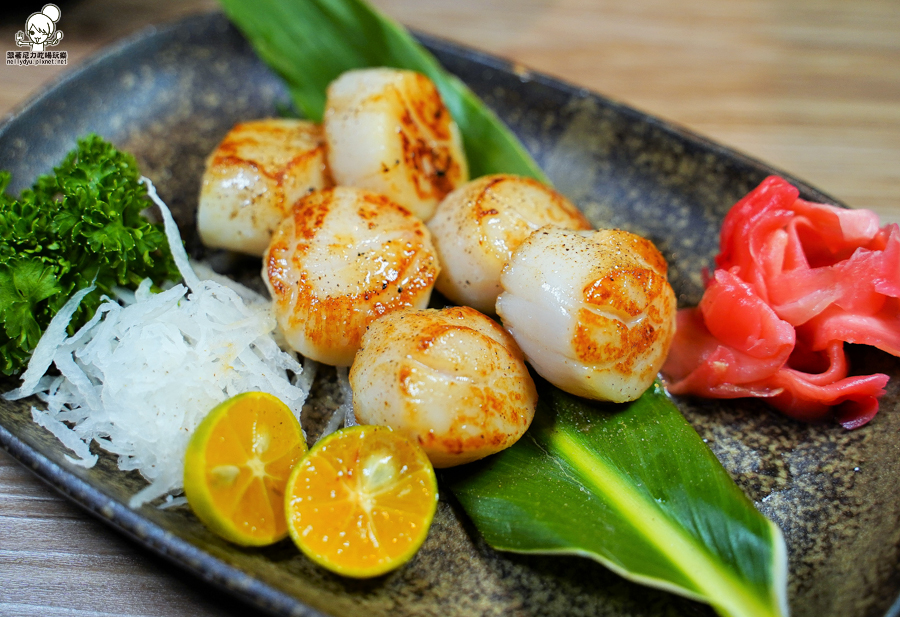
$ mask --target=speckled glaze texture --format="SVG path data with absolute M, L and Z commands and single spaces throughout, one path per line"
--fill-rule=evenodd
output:
M 506 555 L 488 548 L 449 493 L 443 490 L 435 522 L 423 548 L 410 564 L 387 576 L 363 582 L 342 579 L 317 568 L 287 542 L 262 550 L 233 547 L 209 533 L 185 507 L 129 509 L 124 503 L 145 483 L 137 474 L 117 471 L 113 457 L 103 454 L 95 469 L 71 466 L 59 441 L 32 422 L 27 404 L 0 403 L 0 445 L 59 490 L 123 532 L 191 572 L 227 589 L 257 608 L 275 615 L 365 615 L 372 617 L 483 615 L 575 615 L 613 617 L 713 615 L 707 607 L 627 582 L 585 558 Z M 773 170 L 718 145 L 587 91 L 516 69 L 502 61 L 424 37 L 444 66 L 464 79 L 514 129 L 548 173 L 556 188 L 573 200 L 597 226 L 624 228 L 651 237 L 670 262 L 672 282 L 682 307 L 699 301 L 702 268 L 712 266 L 721 219 L 729 207 Z M 891 380 L 878 417 L 864 428 L 849 433 L 836 424 L 806 425 L 782 418 L 757 401 L 677 401 L 680 408 L 759 509 L 783 528 L 789 551 L 791 610 L 796 617 L 871 617 L 888 615 L 900 589 L 900 429 L 898 379 Z M 94 130 L 133 154 L 174 211 L 194 256 L 202 254 L 193 223 L 204 158 L 236 121 L 275 115 L 289 103 L 285 88 L 253 55 L 247 43 L 216 13 L 138 35 L 61 81 L 0 128 L 0 168 L 12 171 L 16 192 L 61 159 L 79 136 Z M 333 370 L 323 369 L 305 414 L 313 439 L 323 417 L 338 404 Z M 900 361 L 879 352 L 854 348 L 853 361 L 859 371 L 900 375 Z M 239 276 L 259 273 L 259 261 L 220 253 L 206 256 Z M 834 203 L 831 199 L 798 181 L 804 198 Z

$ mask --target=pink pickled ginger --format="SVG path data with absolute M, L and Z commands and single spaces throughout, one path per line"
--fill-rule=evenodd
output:
M 718 398 L 764 397 L 779 410 L 796 419 L 814 421 L 834 415 L 845 428 L 858 428 L 873 418 L 888 379 L 886 375 L 849 376 L 844 342 L 870 345 L 900 356 L 900 229 L 896 224 L 879 227 L 877 215 L 867 210 L 850 210 L 800 200 L 798 190 L 780 177 L 771 176 L 733 207 L 722 224 L 717 268 L 698 307 L 679 311 L 676 337 L 664 369 L 670 393 Z

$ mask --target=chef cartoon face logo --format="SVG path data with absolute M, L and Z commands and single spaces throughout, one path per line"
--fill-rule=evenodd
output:
M 16 36 L 16 44 L 21 47 L 30 47 L 31 52 L 44 51 L 46 47 L 58 45 L 63 37 L 63 32 L 55 27 L 61 16 L 61 10 L 54 4 L 46 4 L 41 11 L 34 13 L 27 18 L 25 31 L 17 31 Z

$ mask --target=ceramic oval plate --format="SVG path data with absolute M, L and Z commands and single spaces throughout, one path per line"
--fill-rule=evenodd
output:
M 707 607 L 627 582 L 587 559 L 503 554 L 489 549 L 446 490 L 426 544 L 410 564 L 389 576 L 362 582 L 335 577 L 312 564 L 287 542 L 262 550 L 245 550 L 226 543 L 207 531 L 185 506 L 162 510 L 148 505 L 133 511 L 124 504 L 145 482 L 136 474 L 117 471 L 113 457 L 102 453 L 97 467 L 87 470 L 68 464 L 62 444 L 32 421 L 26 404 L 1 403 L 0 445 L 57 489 L 124 533 L 189 570 L 275 615 L 367 615 L 371 617 L 415 615 L 542 615 L 649 616 L 712 615 Z M 732 151 L 590 92 L 538 75 L 515 72 L 503 61 L 425 37 L 424 41 L 450 71 L 460 76 L 514 129 L 560 190 L 577 202 L 596 225 L 627 228 L 653 239 L 671 262 L 671 278 L 682 305 L 696 304 L 702 291 L 701 269 L 712 265 L 721 219 L 730 206 L 774 170 Z M 900 487 L 898 379 L 892 379 L 876 420 L 852 433 L 834 424 L 810 426 L 786 420 L 756 401 L 679 401 L 679 406 L 757 507 L 783 528 L 789 550 L 789 597 L 794 616 L 874 617 L 897 613 L 891 608 L 900 588 Z M 15 193 L 58 163 L 80 135 L 95 131 L 134 155 L 173 209 L 194 254 L 203 251 L 195 237 L 193 215 L 205 156 L 236 121 L 274 115 L 289 102 L 285 88 L 220 14 L 192 18 L 165 29 L 147 32 L 116 47 L 45 92 L 0 129 L 0 168 L 12 171 Z M 859 370 L 900 376 L 900 361 L 877 351 L 854 350 L 853 359 Z M 326 370 L 307 409 L 311 423 L 335 406 Z M 259 261 L 241 260 L 221 264 L 237 272 L 259 270 Z M 795 180 L 807 200 L 834 202 L 813 188 Z

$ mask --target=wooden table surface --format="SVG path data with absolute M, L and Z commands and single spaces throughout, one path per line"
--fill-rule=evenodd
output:
M 895 0 L 629 0 L 375 0 L 377 5 L 409 26 L 515 60 L 531 68 L 560 77 L 684 126 L 792 173 L 854 207 L 875 209 L 885 221 L 900 222 L 900 4 Z M 126 540 L 52 491 L 0 451 L 0 616 L 89 616 L 106 615 L 225 616 L 247 614 L 244 608 Z M 66 35 L 60 47 L 70 53 L 67 67 L 0 67 L 0 115 L 9 113 L 65 71 L 71 71 L 101 47 L 149 25 L 216 8 L 210 0 L 85 0 L 60 3 L 62 16 L 58 26 Z M 0 18 L 0 41 L 15 50 L 14 35 L 30 12 L 40 10 L 44 0 L 23 4 L 22 14 Z

